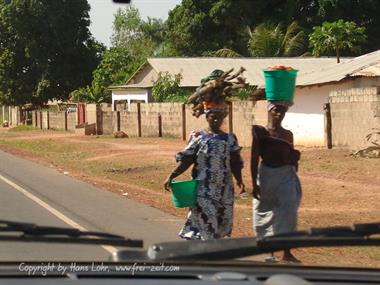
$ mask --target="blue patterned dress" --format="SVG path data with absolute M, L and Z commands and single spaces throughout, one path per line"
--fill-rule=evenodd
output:
M 185 156 L 192 156 L 194 159 L 194 166 L 192 172 L 193 178 L 199 180 L 197 191 L 197 205 L 189 210 L 186 223 L 178 235 L 184 239 L 200 239 L 204 240 L 220 238 L 230 236 L 232 231 L 234 194 L 233 183 L 230 161 L 231 153 L 236 152 L 240 156 L 241 147 L 239 146 L 235 135 L 230 133 L 215 134 L 206 131 L 192 132 L 187 148 L 175 155 L 178 162 Z

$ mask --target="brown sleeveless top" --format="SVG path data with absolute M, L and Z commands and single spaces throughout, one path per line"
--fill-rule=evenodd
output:
M 254 126 L 252 130 L 254 139 L 253 143 L 259 143 L 260 155 L 262 159 L 262 163 L 270 167 L 280 167 L 286 165 L 296 165 L 300 158 L 300 153 L 298 150 L 294 149 L 293 145 L 285 140 L 271 136 L 269 132 L 265 127 L 259 126 Z

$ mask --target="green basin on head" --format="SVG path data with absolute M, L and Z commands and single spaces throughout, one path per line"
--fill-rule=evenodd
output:
M 266 99 L 270 101 L 293 101 L 294 95 L 296 78 L 298 70 L 264 70 L 265 82 L 265 87 Z

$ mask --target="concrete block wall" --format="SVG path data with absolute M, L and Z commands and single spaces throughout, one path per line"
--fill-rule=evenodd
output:
M 162 121 L 162 132 L 163 136 L 169 136 L 178 138 L 182 138 L 182 104 L 180 103 L 161 103 L 159 111 L 161 115 Z
M 180 138 L 182 137 L 182 103 L 149 103 L 145 104 L 140 104 L 141 124 L 141 136 L 158 136 L 159 132 L 158 121 L 159 114 L 161 115 L 162 131 L 162 135 Z M 138 136 L 138 119 L 137 104 L 131 104 L 131 109 L 128 111 L 120 111 L 120 130 L 125 132 L 130 136 Z M 115 118 L 115 127 L 116 125 L 117 116 Z
M 131 106 L 131 110 L 129 111 L 123 110 L 125 111 L 120 111 L 120 130 L 124 132 L 129 136 L 136 137 L 138 136 L 138 121 L 137 104 L 132 104 Z
M 86 110 L 85 121 L 89 124 L 91 124 L 96 123 L 97 113 L 96 115 L 97 109 L 97 108 L 96 104 L 86 104 Z
M 41 115 L 40 111 L 36 111 L 36 115 L 37 113 L 36 118 L 36 127 L 39 128 L 40 128 L 41 124 L 41 117 L 40 113 Z
M 332 129 L 332 142 L 333 146 L 346 147 L 353 149 L 358 149 L 369 145 L 365 138 L 374 128 L 380 129 L 380 87 L 373 87 L 371 88 L 356 88 L 331 92 L 329 99 L 331 111 Z
M 11 116 L 10 125 L 15 126 L 19 125 L 20 121 L 19 114 L 19 108 L 17 107 L 11 107 Z
M 263 101 L 257 101 L 253 102 L 253 124 L 258 125 L 263 125 L 263 126 L 267 125 L 268 119 L 267 104 L 268 104 L 266 100 L 261 100 Z
M 103 134 L 108 135 L 113 134 L 114 132 L 113 124 L 114 120 L 114 112 L 110 111 L 102 111 L 103 129 Z
M 46 112 L 42 112 L 42 128 L 44 129 L 48 129 L 48 112 L 44 111 Z
M 251 145 L 252 139 L 251 130 L 254 123 L 253 105 L 254 105 L 252 101 L 241 101 L 239 102 L 233 102 L 232 108 L 233 112 L 233 131 L 238 137 L 239 144 L 247 146 Z
M 205 129 L 209 126 L 208 125 L 204 115 L 203 115 L 198 118 L 194 117 L 192 114 L 191 106 L 190 105 L 186 105 L 185 111 L 186 123 L 186 140 L 188 139 L 191 132 L 194 131 Z
M 50 129 L 66 130 L 65 129 L 65 112 L 49 112 L 49 121 Z M 37 119 L 38 123 L 38 127 L 40 126 L 39 117 L 39 113 L 38 111 Z
M 9 122 L 9 106 L 0 106 L 1 112 L 0 120 L 1 122 L 6 120 L 7 121 Z
M 199 118 L 192 116 L 191 106 L 187 105 L 184 108 L 182 103 L 148 103 L 144 104 L 140 104 L 141 132 L 142 136 L 159 136 L 159 114 L 161 115 L 162 131 L 162 135 L 182 139 L 184 129 L 186 141 L 192 131 L 206 129 L 208 125 L 204 115 Z M 239 142 L 242 146 L 250 146 L 251 142 L 251 126 L 254 124 L 266 124 L 267 117 L 266 106 L 266 101 L 253 102 L 251 101 L 237 101 L 232 103 L 232 120 L 233 132 L 237 135 Z M 112 110 L 106 106 L 101 106 L 96 113 L 96 104 L 88 104 L 86 110 L 87 124 L 98 124 L 97 129 L 99 134 L 114 134 L 117 130 L 117 112 Z M 127 110 L 119 111 L 120 117 L 120 130 L 125 132 L 130 136 L 139 136 L 138 111 L 138 104 L 131 104 L 131 110 Z M 49 112 L 49 118 L 50 128 L 65 130 L 65 112 Z M 67 124 L 68 130 L 74 130 L 77 123 L 77 113 L 67 113 Z M 37 120 L 37 127 L 40 127 L 40 111 L 35 111 L 32 116 L 33 126 L 36 126 L 36 118 Z M 227 117 L 222 128 L 226 131 L 230 131 L 229 121 L 231 117 Z M 43 128 L 47 128 L 47 117 L 46 112 L 43 112 Z M 37 112 L 37 119 L 35 115 Z M 183 127 L 185 123 L 185 130 Z
M 35 127 L 36 125 L 36 115 L 35 117 L 36 111 L 32 111 L 31 114 L 32 112 L 32 126 Z
M 74 131 L 76 127 L 77 123 L 77 113 L 75 112 L 76 113 L 72 112 L 74 113 L 68 113 L 67 116 L 67 129 L 71 131 Z
M 154 136 L 158 137 L 158 116 L 160 112 L 161 106 L 161 104 L 148 103 L 146 104 L 140 104 L 141 116 L 141 130 L 142 136 L 149 136 L 147 137 Z
M 20 119 L 19 116 L 18 111 L 18 107 L 4 106 L 0 105 L 0 122 L 2 122 L 6 120 L 10 125 L 14 125 L 14 126 L 18 124 Z

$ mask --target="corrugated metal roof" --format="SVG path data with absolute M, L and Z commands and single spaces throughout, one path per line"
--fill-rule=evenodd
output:
M 380 50 L 379 50 L 352 59 L 341 63 L 334 66 L 327 66 L 313 73 L 297 78 L 297 85 L 302 86 L 322 84 L 341 81 L 343 79 L 348 78 L 352 76 L 368 76 L 364 74 L 367 71 L 371 71 L 375 72 L 370 76 L 380 76 L 379 70 L 371 67 L 379 64 L 380 60 Z
M 253 85 L 264 86 L 264 81 L 263 70 L 269 66 L 278 65 L 282 65 L 291 66 L 295 69 L 299 70 L 298 77 L 317 71 L 327 66 L 333 67 L 337 65 L 335 58 L 149 58 L 148 62 L 157 72 L 166 71 L 172 74 L 182 73 L 183 78 L 180 85 L 185 86 L 194 87 L 199 85 L 201 79 L 207 76 L 215 69 L 228 70 L 233 67 L 236 72 L 242 65 L 246 70 L 243 75 L 247 78 L 247 82 Z M 343 59 L 345 62 L 347 59 Z
M 143 82 L 141 83 L 133 84 L 129 84 L 113 86 L 109 86 L 108 89 L 115 90 L 128 88 L 129 89 L 133 89 L 133 88 L 137 89 L 146 88 L 151 88 L 153 84 L 154 83 L 149 83 Z
M 368 76 L 366 77 L 380 76 L 380 59 L 377 63 L 352 74 L 350 75 L 353 76 Z
M 115 86 L 111 88 L 150 88 L 153 84 L 153 80 L 143 80 L 139 83 L 133 83 L 132 79 L 149 66 L 158 74 L 160 72 L 168 72 L 172 74 L 182 73 L 183 78 L 181 82 L 181 86 L 186 87 L 195 87 L 199 85 L 201 79 L 209 75 L 215 69 L 221 69 L 225 71 L 233 67 L 236 72 L 242 65 L 246 70 L 243 75 L 251 85 L 257 85 L 264 88 L 264 81 L 263 70 L 269 66 L 278 65 L 282 65 L 291 66 L 299 71 L 297 78 L 296 85 L 301 86 L 313 85 L 339 81 L 350 76 L 380 76 L 380 50 L 365 55 L 354 58 L 341 58 L 341 63 L 336 63 L 336 58 L 307 58 L 303 57 L 293 58 L 149 58 L 146 62 L 125 85 Z

